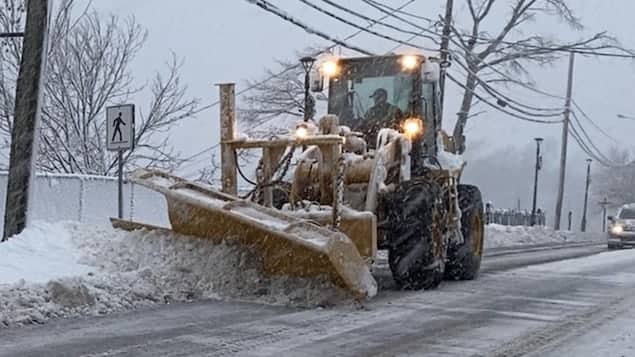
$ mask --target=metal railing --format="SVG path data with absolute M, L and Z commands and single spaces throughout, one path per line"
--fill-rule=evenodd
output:
M 531 212 L 526 210 L 508 209 L 500 209 L 492 207 L 489 203 L 485 208 L 485 216 L 487 224 L 496 224 L 510 226 L 531 226 Z M 540 209 L 536 213 L 536 226 L 546 226 L 546 212 Z

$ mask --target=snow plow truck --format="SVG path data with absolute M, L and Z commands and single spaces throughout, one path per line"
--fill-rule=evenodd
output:
M 321 91 L 328 81 L 328 113 L 315 122 L 302 120 L 287 135 L 255 139 L 240 136 L 235 130 L 235 96 L 233 84 L 221 84 L 221 189 L 182 179 L 157 170 L 139 169 L 129 174 L 129 180 L 165 194 L 171 228 L 176 233 L 199 237 L 218 243 L 224 239 L 235 239 L 253 248 L 261 258 L 265 274 L 307 277 L 323 276 L 348 289 L 358 298 L 369 298 L 377 293 L 377 284 L 372 274 L 373 264 L 379 250 L 388 250 L 388 264 L 395 282 L 403 289 L 429 289 L 438 286 L 444 279 L 468 280 L 477 278 L 482 257 L 484 234 L 483 202 L 478 187 L 459 183 L 465 163 L 459 155 L 454 155 L 453 140 L 440 128 L 439 64 L 421 55 L 388 55 L 375 57 L 341 58 L 323 63 L 313 82 L 314 91 Z M 238 195 L 238 175 L 243 173 L 237 162 L 237 150 L 261 149 L 254 186 L 247 196 Z M 113 226 L 126 229 L 153 228 L 141 223 L 113 219 Z

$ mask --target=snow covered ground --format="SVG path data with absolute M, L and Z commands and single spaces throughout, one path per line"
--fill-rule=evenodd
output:
M 20 235 L 2 244 L 0 251 L 0 328 L 24 324 L 39 323 L 51 318 L 87 315 L 100 315 L 154 304 L 199 299 L 222 299 L 227 298 L 279 305 L 315 307 L 348 300 L 345 292 L 324 281 L 283 278 L 272 279 L 260 275 L 258 259 L 246 249 L 230 243 L 214 246 L 205 241 L 154 231 L 125 232 L 105 227 L 91 226 L 68 222 L 52 224 L 40 222 L 27 229 Z
M 503 226 L 503 225 L 491 224 L 486 226 L 484 245 L 485 249 L 529 245 L 556 243 L 560 243 L 579 242 L 601 240 L 603 236 L 599 233 L 575 233 L 563 231 L 555 231 L 548 227 Z

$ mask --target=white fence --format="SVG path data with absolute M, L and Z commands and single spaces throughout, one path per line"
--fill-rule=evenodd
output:
M 101 225 L 109 224 L 109 217 L 117 217 L 117 179 L 112 177 L 77 175 L 51 174 L 37 174 L 35 181 L 35 188 L 33 194 L 33 204 L 29 212 L 29 219 L 51 221 L 70 220 Z M 138 185 L 125 182 L 124 187 L 124 217 L 147 223 L 159 225 L 166 225 L 168 221 L 166 204 L 162 195 Z M 6 199 L 7 172 L 0 172 L 0 209 L 3 218 Z

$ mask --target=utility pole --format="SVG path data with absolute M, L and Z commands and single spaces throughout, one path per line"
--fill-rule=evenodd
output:
M 14 121 L 11 137 L 11 146 L 5 212 L 3 241 L 22 231 L 26 226 L 31 197 L 31 190 L 34 172 L 34 163 L 37 147 L 36 143 L 38 132 L 40 112 L 45 74 L 49 16 L 51 8 L 50 0 L 28 0 L 27 5 L 26 20 L 19 74 L 17 82 Z
M 556 205 L 554 225 L 555 230 L 559 230 L 563 203 L 566 165 L 567 150 L 569 126 L 571 107 L 571 101 L 573 85 L 574 64 L 575 58 L 575 52 L 570 52 L 567 90 L 563 122 L 561 156 L 560 165 L 559 184 Z
M 449 46 L 453 14 L 453 6 L 454 0 L 446 0 L 446 12 L 444 17 L 444 21 L 442 33 L 440 52 L 441 61 L 440 66 L 439 91 L 440 93 L 440 118 L 442 118 L 443 114 L 446 72 L 447 67 L 450 65 L 449 58 Z
M 585 193 L 583 209 L 583 213 L 581 223 L 581 232 L 586 232 L 587 218 L 588 193 L 590 184 L 590 171 L 592 159 L 587 159 L 587 169 L 586 182 Z
M 542 166 L 542 158 L 540 154 L 540 145 L 544 138 L 535 138 L 536 144 L 537 145 L 536 150 L 536 157 L 535 170 L 534 185 L 533 198 L 532 211 L 530 221 L 530 225 L 533 226 L 536 224 L 537 197 L 538 179 L 539 172 Z
M 607 197 L 606 197 L 599 203 L 602 207 L 603 214 L 602 223 L 602 232 L 606 232 L 607 211 L 607 206 L 612 203 L 610 202 L 609 202 Z

